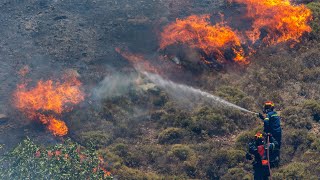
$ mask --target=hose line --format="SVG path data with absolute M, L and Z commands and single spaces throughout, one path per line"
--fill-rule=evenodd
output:
M 268 165 L 270 176 L 270 180 L 272 180 L 272 174 L 270 164 L 270 155 L 269 157 L 270 153 L 270 137 L 268 134 L 267 139 L 267 153 Z

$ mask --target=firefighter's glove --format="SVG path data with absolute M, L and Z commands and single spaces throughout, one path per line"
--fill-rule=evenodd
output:
M 258 113 L 258 117 L 262 120 L 264 120 L 265 119 L 263 115 L 264 114 Z
M 246 153 L 246 159 L 248 160 L 252 160 L 252 156 L 248 153 Z

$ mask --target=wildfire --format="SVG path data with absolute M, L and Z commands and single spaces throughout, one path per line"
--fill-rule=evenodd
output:
M 234 52 L 235 56 L 232 60 L 239 62 L 245 62 L 244 52 L 241 46 L 241 41 L 237 33 L 228 26 L 223 23 L 219 23 L 213 26 L 210 22 L 210 15 L 203 15 L 199 16 L 195 15 L 191 15 L 185 19 L 177 19 L 175 23 L 170 24 L 164 28 L 164 30 L 161 34 L 160 49 L 164 49 L 168 46 L 175 44 L 185 44 L 193 48 L 199 49 L 209 56 L 214 55 L 219 62 L 224 61 L 224 51 L 229 48 Z
M 191 48 L 199 50 L 203 56 L 199 58 L 206 64 L 210 64 L 210 58 L 214 58 L 220 62 L 225 62 L 226 52 L 233 52 L 233 56 L 232 59 L 236 62 L 243 64 L 249 63 L 244 55 L 250 55 L 256 51 L 254 48 L 261 44 L 266 45 L 273 45 L 288 41 L 292 43 L 291 46 L 300 41 L 301 36 L 305 33 L 311 32 L 311 28 L 308 24 L 312 17 L 311 11 L 304 5 L 292 5 L 289 0 L 230 0 L 238 3 L 245 4 L 248 12 L 243 16 L 249 19 L 252 24 L 247 30 L 241 31 L 235 31 L 224 22 L 213 25 L 210 22 L 210 15 L 192 15 L 184 19 L 177 19 L 176 22 L 170 24 L 165 27 L 161 34 L 160 41 L 160 49 L 164 49 L 170 45 L 179 44 L 184 44 Z M 255 44 L 259 40 L 264 43 Z M 245 52 L 242 44 L 247 47 Z
M 143 55 L 135 54 L 125 51 L 123 51 L 119 48 L 114 49 L 122 56 L 126 59 L 130 61 L 132 64 L 138 68 L 143 68 L 143 70 L 145 70 L 149 72 L 156 73 L 158 74 L 159 73 L 157 69 L 145 58 L 144 57 Z
M 52 114 L 56 116 L 60 116 L 64 112 L 70 111 L 72 109 L 70 105 L 77 104 L 84 100 L 84 93 L 80 90 L 81 82 L 74 77 L 66 77 L 63 81 L 59 81 L 55 82 L 51 80 L 45 81 L 40 80 L 34 88 L 28 88 L 28 84 L 25 83 L 18 85 L 16 90 L 14 93 L 14 101 L 16 108 L 23 112 L 27 117 L 31 119 L 40 121 L 42 124 L 46 125 L 47 129 L 57 136 L 62 136 L 67 135 L 68 129 L 64 121 L 55 118 Z
M 234 0 L 235 2 L 246 4 L 247 8 L 247 17 L 253 19 L 253 24 L 251 29 L 246 32 L 247 35 L 253 43 L 260 39 L 268 45 L 273 44 L 289 41 L 299 42 L 302 35 L 307 32 L 311 32 L 311 27 L 307 24 L 312 18 L 312 14 L 310 9 L 303 5 L 292 5 L 289 0 Z M 268 33 L 265 35 L 261 35 L 261 30 L 264 30 Z

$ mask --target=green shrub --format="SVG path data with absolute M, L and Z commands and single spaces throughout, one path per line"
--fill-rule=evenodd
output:
M 310 174 L 307 169 L 307 165 L 304 163 L 299 163 L 295 162 L 283 167 L 277 172 L 273 174 L 273 178 L 276 179 L 282 180 L 283 179 L 308 179 L 310 178 L 309 174 Z
M 217 95 L 222 98 L 226 100 L 237 104 L 241 102 L 242 99 L 246 97 L 245 93 L 242 91 L 236 88 L 227 86 L 223 86 L 218 89 Z
M 128 155 L 129 149 L 128 145 L 121 143 L 119 143 L 115 145 L 113 149 L 112 149 L 115 154 L 121 157 L 126 157 Z
M 201 109 L 192 117 L 193 121 L 193 125 L 191 126 L 190 127 L 193 132 L 199 135 L 201 135 L 199 134 L 212 136 L 217 135 L 222 135 L 230 132 L 235 130 L 236 128 L 235 123 L 234 125 L 233 121 L 228 121 L 228 119 L 224 116 L 220 114 L 215 114 L 217 113 L 213 110 L 206 107 Z
M 313 141 L 313 137 L 309 136 L 307 131 L 303 130 L 293 130 L 291 131 L 287 131 L 284 133 L 283 140 L 285 146 L 289 146 L 293 148 L 295 154 L 296 153 L 300 153 L 305 151 L 310 148 L 311 145 Z
M 312 128 L 312 121 L 308 116 L 307 118 L 300 107 L 294 107 L 288 106 L 290 107 L 286 107 L 281 113 L 282 116 L 286 123 L 286 125 L 290 126 L 294 128 L 299 129 L 305 128 L 309 130 Z
M 169 127 L 171 126 L 184 128 L 190 126 L 192 124 L 192 120 L 188 114 L 184 112 L 180 111 L 177 111 L 173 113 L 167 113 L 162 115 L 161 118 L 160 122 L 162 126 Z
M 101 148 L 105 147 L 110 144 L 112 139 L 111 139 L 110 135 L 102 131 L 89 131 L 87 132 L 82 132 L 79 137 L 80 137 L 82 143 L 87 146 L 94 146 L 96 148 Z
M 118 178 L 121 179 L 139 180 L 159 179 L 163 179 L 163 177 L 159 176 L 156 174 L 152 172 L 141 171 L 137 169 L 129 168 L 125 166 L 124 166 L 120 169 L 119 169 L 117 173 L 119 174 Z
M 303 80 L 306 82 L 313 82 L 317 81 L 316 82 L 320 80 L 320 68 L 318 67 L 314 68 L 308 69 L 304 69 L 302 75 L 303 73 Z
M 180 143 L 183 138 L 185 134 L 184 130 L 179 128 L 169 128 L 164 130 L 158 135 L 158 139 L 159 143 L 164 144 L 173 144 Z
M 229 169 L 227 173 L 221 177 L 221 180 L 233 180 L 244 179 L 244 177 L 249 176 L 251 176 L 241 168 L 232 168 L 230 169 Z
M 174 145 L 169 153 L 169 156 L 173 156 L 177 158 L 182 161 L 186 161 L 189 157 L 193 155 L 193 152 L 191 148 L 186 145 L 177 144 L 175 145 Z
M 138 149 L 139 153 L 143 154 L 144 160 L 147 163 L 153 164 L 154 163 L 158 160 L 165 155 L 164 148 L 159 145 L 143 145 Z
M 307 7 L 312 10 L 313 15 L 313 19 L 311 23 L 310 24 L 312 28 L 312 31 L 311 36 L 316 39 L 319 39 L 320 31 L 320 2 L 312 2 L 308 4 L 307 3 Z
M 320 102 L 315 100 L 307 100 L 306 102 L 305 100 L 303 107 L 308 110 L 310 111 L 310 113 L 315 121 L 320 121 Z
M 209 179 L 215 179 L 220 177 L 226 173 L 228 169 L 232 168 L 236 166 L 240 163 L 243 163 L 245 159 L 245 152 L 240 150 L 220 150 L 216 152 L 214 152 L 209 158 L 208 156 L 209 160 L 208 163 L 209 163 L 206 167 L 206 174 Z

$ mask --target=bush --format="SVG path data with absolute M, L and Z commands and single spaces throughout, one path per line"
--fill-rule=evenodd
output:
M 115 154 L 121 157 L 126 157 L 128 154 L 129 150 L 128 145 L 121 143 L 119 143 L 115 145 L 113 149 L 112 149 Z
M 293 148 L 293 153 L 300 153 L 305 151 L 310 148 L 313 141 L 313 137 L 309 136 L 307 131 L 303 130 L 294 130 L 292 131 L 286 131 L 284 135 L 283 140 L 285 146 L 289 146 Z M 284 154 L 283 152 L 282 154 Z M 290 154 L 289 156 L 291 156 Z
M 87 146 L 93 146 L 98 149 L 101 148 L 105 147 L 111 143 L 111 139 L 110 135 L 102 131 L 90 131 L 86 132 L 82 132 L 80 135 L 80 138 L 82 143 Z
M 144 145 L 140 147 L 138 151 L 139 151 L 139 153 L 143 154 L 144 160 L 147 164 L 153 164 L 159 159 L 163 156 L 165 155 L 164 149 L 159 145 Z
M 306 82 L 312 82 L 317 81 L 315 82 L 319 81 L 320 77 L 320 68 L 318 67 L 314 68 L 308 69 L 304 69 L 302 75 L 303 73 L 303 80 Z
M 160 122 L 162 126 L 169 127 L 171 126 L 184 128 L 190 126 L 192 124 L 192 120 L 188 114 L 184 112 L 178 111 L 177 111 L 173 113 L 168 113 L 162 114 L 161 119 L 160 117 L 161 121 Z
M 119 176 L 117 177 L 120 179 L 140 180 L 158 179 L 163 179 L 163 176 L 162 178 L 156 174 L 151 172 L 142 171 L 135 169 L 129 168 L 125 166 L 123 166 L 118 172 Z
M 305 102 L 303 107 L 308 110 L 309 110 L 309 111 L 312 116 L 314 120 L 319 122 L 320 120 L 320 102 L 319 102 L 315 100 L 309 100 L 305 101 Z
M 307 7 L 312 10 L 313 16 L 313 20 L 310 24 L 312 28 L 312 31 L 311 36 L 316 39 L 319 39 L 320 29 L 320 2 L 312 2 L 308 4 L 307 3 Z
M 250 177 L 250 174 L 246 174 L 248 173 L 246 172 L 241 168 L 233 168 L 229 169 L 227 173 L 221 177 L 221 180 L 234 180 L 243 179 L 248 176 Z
M 309 177 L 310 172 L 308 172 L 307 167 L 308 166 L 304 163 L 299 163 L 295 162 L 283 167 L 277 172 L 273 174 L 273 178 L 276 179 L 282 180 L 283 179 L 310 179 L 310 175 Z
M 164 144 L 173 144 L 180 143 L 182 139 L 185 134 L 184 130 L 179 128 L 169 128 L 164 130 L 158 135 L 158 139 L 159 143 Z
M 199 135 L 201 134 L 206 135 L 212 136 L 217 135 L 221 135 L 231 132 L 229 131 L 234 131 L 236 128 L 235 123 L 234 125 L 233 121 L 228 121 L 228 119 L 222 115 L 218 114 L 216 114 L 213 110 L 206 107 L 201 109 L 192 117 L 193 121 L 193 125 L 191 126 L 190 127 L 193 132 Z
M 169 156 L 173 156 L 177 158 L 181 161 L 186 161 L 189 157 L 193 155 L 193 153 L 192 149 L 191 149 L 186 145 L 185 145 L 178 144 L 174 145 L 169 153 Z
M 305 128 L 309 130 L 312 128 L 312 120 L 304 114 L 301 108 L 299 107 L 291 107 L 289 106 L 284 109 L 281 114 L 286 123 L 286 125 L 288 125 L 294 128 L 299 129 Z
M 232 168 L 236 166 L 240 163 L 243 163 L 245 158 L 245 152 L 240 150 L 221 150 L 212 154 L 208 162 L 209 163 L 206 167 L 206 174 L 209 179 L 215 179 L 220 177 L 226 173 L 228 169 Z
M 233 87 L 226 86 L 219 88 L 219 89 L 217 93 L 218 96 L 226 100 L 237 104 L 241 102 L 242 99 L 246 97 L 245 93 L 242 91 Z

